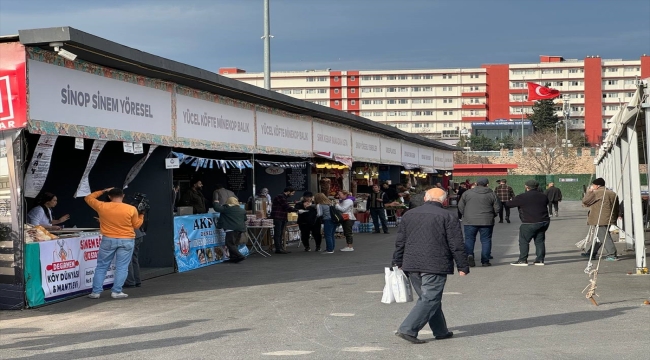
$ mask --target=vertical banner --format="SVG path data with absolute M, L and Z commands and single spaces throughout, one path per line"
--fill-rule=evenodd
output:
M 153 151 L 157 148 L 157 145 L 151 145 L 147 154 L 147 155 L 142 158 L 132 167 L 127 175 L 126 179 L 124 183 L 123 188 L 124 189 L 128 188 L 128 185 L 135 179 L 146 162 L 151 155 Z
M 62 296 L 92 290 L 92 282 L 97 264 L 97 255 L 101 241 L 101 234 L 88 234 L 78 238 L 71 238 L 40 242 L 41 285 L 44 292 L 45 300 L 53 300 Z M 113 283 L 115 266 L 113 261 L 110 266 L 103 284 L 108 285 Z
M 25 127 L 27 123 L 26 110 L 26 54 L 24 46 L 17 42 L 10 42 L 8 43 L 0 43 L 0 131 Z
M 56 135 L 41 135 L 29 164 L 25 178 L 25 196 L 31 198 L 36 197 L 40 192 L 44 184 L 48 174 L 51 162 L 51 158 L 54 146 L 58 136 Z
M 229 259 L 229 252 L 225 244 L 225 232 L 221 229 L 215 228 L 219 214 L 196 214 L 198 215 L 178 216 L 174 217 L 174 252 L 179 273 L 223 262 Z M 245 244 L 239 244 L 239 252 L 246 257 L 249 253 Z
M 74 196 L 75 198 L 87 196 L 91 193 L 90 189 L 89 180 L 89 174 L 93 167 L 99 155 L 107 141 L 105 140 L 94 140 L 90 155 L 88 160 L 87 165 L 77 190 Z

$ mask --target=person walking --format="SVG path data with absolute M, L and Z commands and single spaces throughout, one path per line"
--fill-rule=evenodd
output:
M 318 214 L 317 206 L 314 203 L 314 197 L 312 192 L 306 191 L 303 195 L 301 201 L 296 204 L 295 208 L 299 213 L 297 222 L 301 233 L 301 240 L 304 246 L 304 250 L 307 252 L 311 251 L 310 242 L 309 243 L 310 236 L 313 237 L 316 245 L 315 251 L 320 253 L 321 249 L 322 236 L 321 227 L 322 222 Z
M 246 212 L 247 211 L 240 206 L 238 198 L 234 197 L 231 197 L 227 199 L 225 204 L 221 204 L 218 200 L 213 200 L 213 209 L 220 214 L 216 225 L 217 229 L 222 229 L 226 232 L 225 240 L 225 244 L 229 252 L 229 261 L 235 263 L 239 263 L 247 258 L 239 252 L 238 247 L 241 236 L 246 233 L 246 218 L 247 220 Z
M 615 192 L 606 188 L 604 178 L 598 178 L 593 181 L 582 201 L 583 205 L 589 208 L 587 223 L 588 225 L 597 227 L 597 237 L 600 242 L 595 242 L 593 251 L 593 255 L 596 256 L 602 244 L 604 243 L 604 253 L 606 261 L 616 261 L 618 260 L 616 247 L 609 231 L 609 227 L 616 224 L 619 215 L 619 200 Z M 588 250 L 581 255 L 588 257 L 592 253 Z
M 272 205 L 271 218 L 273 219 L 274 227 L 274 238 L 275 254 L 289 254 L 290 252 L 283 249 L 283 243 L 282 239 L 287 222 L 287 214 L 295 209 L 288 204 L 288 198 L 294 195 L 295 191 L 293 187 L 286 187 L 282 193 L 273 198 Z
M 426 192 L 424 205 L 407 212 L 403 217 L 397 231 L 397 238 L 392 263 L 403 270 L 408 276 L 419 298 L 410 313 L 402 323 L 395 334 L 401 338 L 415 344 L 420 344 L 426 342 L 417 338 L 419 333 L 428 323 L 437 340 L 451 338 L 454 334 L 448 330 L 442 307 L 442 298 L 447 276 L 454 273 L 454 260 L 460 276 L 466 276 L 470 271 L 462 237 L 460 223 L 455 215 L 441 207 L 448 196 L 443 189 L 434 188 Z
M 458 208 L 458 204 L 459 204 L 463 194 L 468 190 L 467 187 L 466 183 L 460 183 L 457 192 L 457 198 L 456 196 L 457 202 L 457 214 L 459 218 L 460 221 L 462 221 L 463 214 L 462 216 L 462 214 Z
M 380 233 L 380 220 L 381 222 L 381 228 L 385 234 L 389 234 L 387 223 L 386 214 L 384 205 L 387 201 L 388 197 L 380 188 L 376 183 L 372 188 L 373 191 L 371 192 L 366 204 L 374 225 L 374 230 L 373 232 L 377 234 Z
M 324 254 L 333 254 L 335 247 L 335 236 L 336 224 L 332 221 L 330 209 L 331 203 L 327 196 L 322 193 L 317 193 L 314 198 L 314 200 L 317 205 L 317 215 L 321 220 L 323 224 L 323 231 L 325 239 L 326 247 Z
M 137 209 L 131 205 L 123 203 L 124 194 L 122 189 L 110 188 L 94 192 L 88 195 L 84 199 L 88 205 L 98 213 L 102 238 L 97 257 L 97 263 L 92 282 L 92 293 L 87 296 L 92 299 L 98 299 L 103 291 L 103 285 L 109 267 L 115 258 L 114 282 L 111 291 L 111 297 L 115 299 L 123 299 L 129 296 L 121 291 L 128 275 L 128 268 L 131 261 L 134 247 L 135 231 L 143 225 L 144 219 L 144 214 L 139 214 Z M 98 201 L 98 198 L 104 194 L 108 194 L 109 202 Z
M 533 265 L 543 266 L 545 259 L 545 234 L 549 227 L 550 221 L 548 205 L 549 201 L 546 195 L 538 191 L 539 185 L 537 181 L 530 179 L 525 184 L 526 192 L 517 196 L 512 200 L 504 203 L 504 207 L 510 208 L 514 207 L 518 207 L 522 223 L 519 230 L 519 245 L 520 255 L 516 262 L 510 264 L 514 266 L 528 266 L 529 244 L 532 238 L 534 240 L 536 251 L 536 258 Z
M 477 186 L 465 192 L 459 202 L 458 209 L 463 215 L 463 220 L 466 250 L 470 267 L 475 267 L 474 249 L 477 233 L 480 234 L 480 240 L 482 245 L 481 262 L 484 267 L 490 266 L 492 239 L 493 230 L 495 222 L 495 218 L 498 214 L 502 205 L 492 190 L 488 187 L 489 181 L 486 177 L 477 179 Z
M 545 194 L 548 198 L 549 202 L 548 207 L 548 211 L 549 215 L 553 215 L 557 218 L 559 216 L 558 211 L 559 213 L 559 204 L 562 200 L 562 193 L 560 189 L 554 186 L 553 182 L 549 183 Z
M 341 251 L 345 252 L 349 252 L 354 251 L 353 244 L 353 236 L 352 229 L 353 225 L 356 220 L 354 213 L 354 203 L 355 199 L 347 190 L 342 190 L 338 192 L 339 203 L 335 205 L 336 209 L 341 212 L 344 219 L 341 224 L 343 229 L 344 235 L 346 239 L 347 246 L 342 248 Z
M 495 193 L 500 202 L 504 203 L 511 200 L 515 197 L 515 193 L 511 187 L 507 185 L 507 179 L 503 179 L 499 181 L 499 185 L 495 189 Z M 510 223 L 510 208 L 501 205 L 499 212 L 499 223 L 503 223 L 504 218 L 503 216 L 505 210 L 505 219 L 507 223 Z

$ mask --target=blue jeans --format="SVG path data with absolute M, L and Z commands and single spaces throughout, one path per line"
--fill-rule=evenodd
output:
M 117 293 L 122 292 L 122 288 L 128 274 L 128 269 L 131 262 L 134 245 L 134 239 L 120 239 L 107 237 L 103 237 L 99 249 L 97 259 L 97 265 L 95 269 L 93 280 L 93 293 L 101 293 L 103 290 L 103 285 L 109 266 L 115 257 L 115 265 L 114 278 L 112 292 Z
M 324 229 L 324 233 L 326 245 L 326 252 L 330 252 L 334 251 L 335 245 L 335 238 L 334 236 L 337 225 L 333 223 L 331 219 L 327 220 L 323 220 Z
M 371 215 L 374 226 L 374 232 L 379 233 L 380 231 L 380 220 L 381 222 L 381 230 L 382 228 L 384 233 L 388 233 L 386 214 L 385 209 L 383 208 L 371 208 L 370 211 L 370 215 Z
M 474 256 L 474 248 L 476 240 L 477 233 L 481 234 L 480 235 L 480 240 L 482 245 L 481 260 L 482 264 L 489 262 L 491 254 L 492 238 L 493 230 L 494 226 L 492 225 L 481 226 L 469 225 L 464 225 L 465 239 L 465 246 L 467 255 Z

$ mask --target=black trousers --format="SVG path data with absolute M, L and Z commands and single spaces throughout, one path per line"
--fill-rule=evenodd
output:
M 503 221 L 504 208 L 505 210 L 506 219 L 510 218 L 511 209 L 505 206 L 501 206 L 499 213 L 499 217 L 500 221 Z
M 555 213 L 558 213 L 559 206 L 559 202 L 549 202 L 548 207 L 549 216 L 554 214 L 553 209 L 554 207 Z
M 527 261 L 529 250 L 529 244 L 532 239 L 534 239 L 536 250 L 536 257 L 535 261 L 544 261 L 545 255 L 545 234 L 549 227 L 550 222 L 540 222 L 542 223 L 526 224 L 520 224 L 519 243 L 520 252 L 519 261 Z
M 310 242 L 309 244 L 310 235 L 314 237 L 316 248 L 321 249 L 322 237 L 321 226 L 321 222 L 317 221 L 314 225 L 308 224 L 299 224 L 299 228 L 301 233 L 301 239 L 302 243 L 306 249 L 310 249 Z
M 140 246 L 143 241 L 144 237 L 139 237 L 134 239 L 134 250 L 133 250 L 131 263 L 129 264 L 127 278 L 124 284 L 128 286 L 135 286 L 141 284 L 140 272 L 139 261 L 139 250 Z
M 344 220 L 341 225 L 346 239 L 346 243 L 349 245 L 353 244 L 353 234 L 352 230 L 354 222 L 354 220 Z
M 283 250 L 283 243 L 282 239 L 287 222 L 287 220 L 281 220 L 275 219 L 273 220 L 274 226 L 274 242 L 275 250 L 278 251 Z
M 241 237 L 242 232 L 238 231 L 227 231 L 225 238 L 225 244 L 229 251 L 230 256 L 229 260 L 233 262 L 237 262 L 245 260 L 245 256 L 240 253 L 238 249 L 238 243 Z

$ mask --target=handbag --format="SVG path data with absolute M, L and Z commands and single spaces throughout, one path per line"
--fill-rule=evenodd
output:
M 343 220 L 348 220 L 350 219 L 350 215 L 346 213 L 343 213 L 342 216 Z

